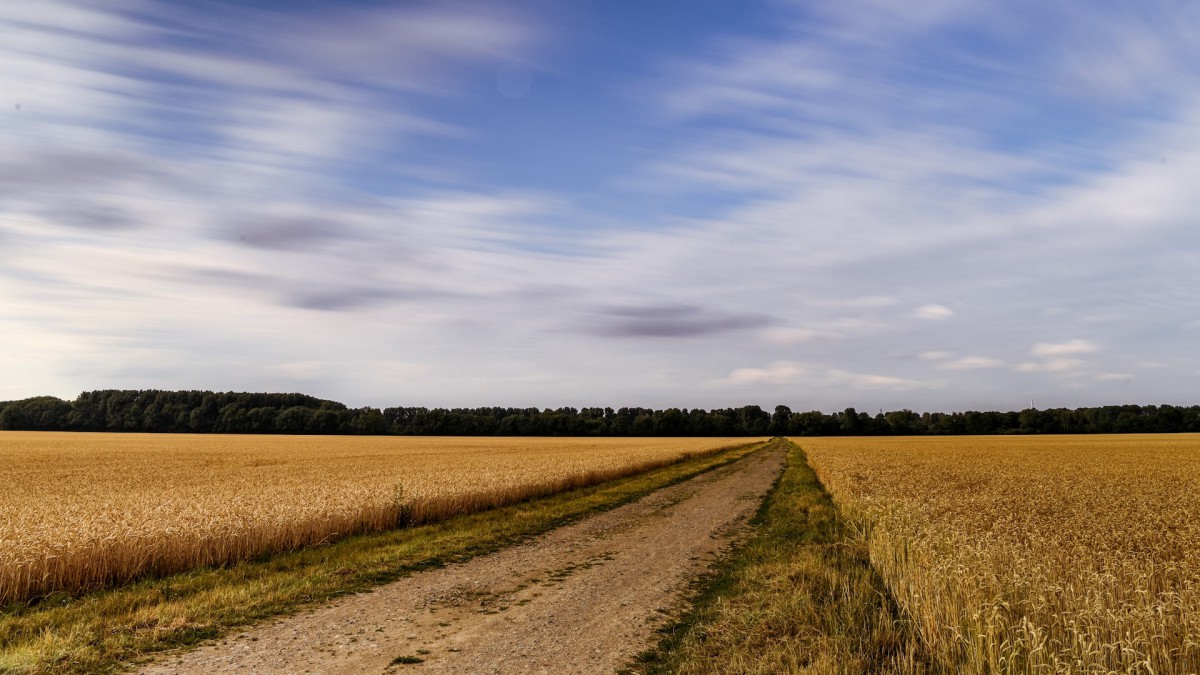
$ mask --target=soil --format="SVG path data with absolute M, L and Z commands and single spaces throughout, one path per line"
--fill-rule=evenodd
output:
M 638 653 L 657 644 L 659 628 L 678 617 L 691 584 L 714 560 L 749 531 L 747 523 L 783 467 L 784 451 L 774 446 L 728 466 L 656 492 L 640 500 L 548 533 L 526 543 L 462 563 L 420 572 L 367 593 L 350 596 L 308 612 L 276 620 L 186 652 L 170 654 L 143 669 L 142 673 L 363 673 L 398 675 L 408 672 L 501 673 L 609 673 L 629 664 Z

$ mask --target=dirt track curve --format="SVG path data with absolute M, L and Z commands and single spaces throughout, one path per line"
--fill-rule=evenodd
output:
M 689 583 L 748 528 L 745 524 L 783 467 L 784 451 L 778 445 L 727 466 L 655 493 L 640 500 L 545 534 L 527 543 L 463 563 L 418 573 L 368 593 L 347 597 L 304 614 L 283 618 L 185 653 L 167 655 L 142 673 L 350 673 L 395 674 L 429 672 L 482 673 L 610 673 L 656 642 L 656 630 L 680 607 Z M 422 659 L 420 664 L 392 663 L 398 656 Z

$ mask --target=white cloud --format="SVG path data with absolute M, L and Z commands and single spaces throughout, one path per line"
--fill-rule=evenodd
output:
M 1133 375 L 1126 373 L 1110 372 L 1096 374 L 1095 379 L 1101 381 L 1129 381 L 1134 379 Z
M 955 315 L 954 311 L 942 305 L 932 304 L 928 304 L 917 308 L 913 313 L 915 317 L 928 320 L 944 320 Z
M 1047 373 L 1063 379 L 1074 380 L 1095 369 L 1095 364 L 1079 357 L 1100 352 L 1100 346 L 1094 342 L 1081 339 L 1074 339 L 1057 343 L 1036 343 L 1031 350 L 1031 354 L 1041 360 L 1022 363 L 1017 366 L 1018 372 L 1029 373 Z M 1117 381 L 1118 378 L 1104 377 L 1100 374 L 1093 377 L 1098 381 Z
M 803 343 L 811 340 L 821 334 L 816 331 L 798 328 L 778 327 L 764 330 L 761 334 L 762 339 L 767 342 L 772 344 L 784 346 L 790 346 Z
M 1061 357 L 1099 352 L 1100 348 L 1096 343 L 1081 339 L 1075 339 L 1060 343 L 1036 343 L 1030 352 L 1036 357 Z
M 904 378 L 896 376 L 854 372 L 833 368 L 824 368 L 792 361 L 777 361 L 764 368 L 739 368 L 732 371 L 725 382 L 734 385 L 753 385 L 757 384 L 778 385 L 803 384 L 810 387 L 823 388 L 845 388 L 859 390 L 905 391 L 938 387 L 943 383 Z
M 1076 359 L 1058 357 L 1056 358 L 1051 358 L 1041 362 L 1029 362 L 1023 363 L 1018 366 L 1018 371 L 1029 373 L 1043 372 L 1054 373 L 1072 373 L 1077 371 L 1085 365 L 1083 361 Z
M 729 384 L 741 385 L 764 384 L 778 385 L 796 383 L 808 374 L 808 369 L 800 363 L 785 361 L 778 361 L 765 368 L 738 368 L 731 373 L 728 379 Z
M 938 364 L 938 368 L 946 370 L 971 370 L 1000 367 L 1005 363 L 998 359 L 980 356 L 967 356 L 950 361 Z
M 903 391 L 943 386 L 940 383 L 879 374 L 857 373 L 836 369 L 830 369 L 822 382 L 827 386 L 847 386 L 853 389 Z
M 926 361 L 941 361 L 952 357 L 955 352 L 947 351 L 928 351 L 920 353 L 919 357 L 920 359 Z

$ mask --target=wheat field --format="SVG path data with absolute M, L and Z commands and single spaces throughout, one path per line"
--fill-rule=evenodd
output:
M 636 473 L 696 454 L 747 443 L 748 439 L 646 439 L 262 436 L 0 432 L 0 591 L 0 605 L 57 592 L 71 593 L 124 584 L 138 578 L 227 563 L 332 540 L 351 534 L 423 523 Z
M 1194 673 L 1200 671 L 1200 435 L 869 438 L 797 439 L 824 484 L 869 545 L 871 559 L 905 614 L 935 671 L 978 673 Z

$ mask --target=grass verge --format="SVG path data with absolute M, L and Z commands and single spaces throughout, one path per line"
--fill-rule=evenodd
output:
M 348 538 L 328 546 L 307 549 L 217 569 L 203 569 L 75 598 L 47 598 L 33 606 L 11 608 L 0 615 L 0 673 L 95 673 L 121 671 L 153 652 L 187 646 L 221 635 L 234 628 L 284 614 L 349 593 L 360 592 L 420 570 L 493 552 L 554 528 L 637 499 L 652 492 L 738 460 L 765 446 L 761 442 L 698 456 L 639 475 L 419 527 Z
M 627 672 L 650 674 L 789 673 L 918 673 L 926 670 L 908 629 L 869 560 L 867 549 L 844 524 L 833 502 L 809 466 L 802 450 L 784 439 L 775 442 L 789 444 L 788 466 L 752 521 L 758 527 L 752 538 L 729 555 L 698 588 L 691 611 L 666 631 L 659 647 L 644 654 Z

